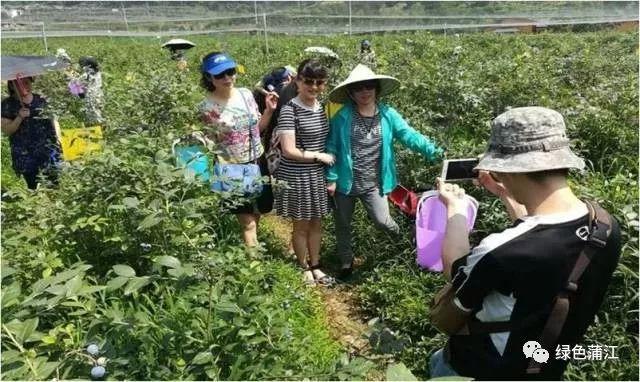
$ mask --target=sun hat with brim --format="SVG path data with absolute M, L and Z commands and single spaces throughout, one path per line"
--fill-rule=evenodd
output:
M 400 83 L 396 78 L 389 76 L 375 74 L 371 69 L 364 65 L 358 64 L 351 72 L 345 81 L 337 85 L 329 94 L 329 98 L 332 102 L 339 103 L 344 103 L 349 99 L 348 90 L 349 85 L 364 81 L 377 80 L 380 84 L 380 91 L 377 95 L 379 98 L 389 94 L 399 87 Z
M 285 65 L 284 67 L 288 72 L 291 76 L 295 77 L 297 74 L 296 70 L 293 66 L 289 65 Z
M 162 44 L 162 48 L 167 48 L 173 50 L 185 50 L 190 49 L 196 46 L 195 44 L 190 41 L 182 39 L 172 39 Z
M 487 150 L 474 170 L 481 170 L 506 173 L 524 173 L 567 168 L 583 169 L 585 165 L 583 160 L 572 152 L 566 132 L 565 122 L 561 114 L 554 110 L 542 107 L 522 107 L 511 109 L 495 118 L 492 122 L 492 128 L 490 140 Z
M 202 64 L 202 71 L 208 73 L 212 75 L 217 75 L 229 69 L 238 67 L 236 63 L 229 55 L 225 53 L 220 53 L 207 58 Z

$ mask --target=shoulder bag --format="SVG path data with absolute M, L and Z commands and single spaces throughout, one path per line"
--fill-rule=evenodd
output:
M 257 154 L 253 137 L 252 125 L 250 122 L 249 127 L 249 133 L 250 145 L 254 158 L 253 162 L 241 164 L 223 164 L 218 162 L 213 166 L 214 179 L 210 186 L 213 192 L 227 192 L 237 194 L 242 194 L 247 197 L 251 197 L 259 195 L 262 191 L 263 185 L 261 178 L 262 176 L 259 165 L 257 163 Z M 251 110 L 241 89 L 239 91 L 248 113 L 252 115 Z

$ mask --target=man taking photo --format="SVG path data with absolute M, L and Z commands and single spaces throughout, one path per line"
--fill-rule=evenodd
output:
M 579 344 L 602 302 L 620 256 L 620 230 L 616 221 L 598 206 L 579 200 L 566 182 L 569 168 L 583 169 L 585 163 L 570 150 L 563 118 L 557 111 L 540 107 L 523 107 L 509 110 L 493 120 L 489 147 L 476 168 L 479 172 L 477 183 L 501 199 L 514 224 L 502 232 L 491 234 L 470 250 L 465 215 L 467 208 L 462 187 L 438 180 L 439 197 L 447 207 L 448 220 L 443 249 L 444 275 L 450 283 L 438 295 L 431 314 L 434 325 L 451 336 L 445 348 L 437 351 L 431 358 L 431 377 L 459 375 L 479 379 L 531 379 L 560 380 L 568 361 L 556 358 L 556 346 Z

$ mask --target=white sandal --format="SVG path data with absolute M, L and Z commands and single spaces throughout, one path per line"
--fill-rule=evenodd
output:
M 303 269 L 303 279 L 305 284 L 308 285 L 315 285 L 316 283 L 316 281 L 313 273 L 311 269 L 307 267 L 308 268 Z
M 309 269 L 311 270 L 316 282 L 321 285 L 328 286 L 334 285 L 336 282 L 335 278 L 324 273 L 320 268 L 320 264 L 318 264 L 314 266 L 310 266 Z M 315 272 L 314 271 L 318 270 L 322 275 L 318 277 L 317 277 Z

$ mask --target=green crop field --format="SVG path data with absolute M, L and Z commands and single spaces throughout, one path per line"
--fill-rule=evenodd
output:
M 221 198 L 199 183 L 186 180 L 171 156 L 171 140 L 200 127 L 195 104 L 205 95 L 199 85 L 198 61 L 209 51 L 226 50 L 247 69 L 236 85 L 250 87 L 272 67 L 300 62 L 305 46 L 326 45 L 343 58 L 333 83 L 343 79 L 354 65 L 359 37 L 269 37 L 269 54 L 265 54 L 263 37 L 246 35 L 193 37 L 197 47 L 187 53 L 190 71 L 179 72 L 156 38 L 49 38 L 49 49 L 65 48 L 72 58 L 93 54 L 101 64 L 104 80 L 106 129 L 105 148 L 101 153 L 64 165 L 59 188 L 29 192 L 12 171 L 7 137 L 2 137 L 2 380 L 86 379 L 98 357 L 106 357 L 107 378 L 132 380 L 273 379 L 361 380 L 382 378 L 386 364 L 402 362 L 418 379 L 429 379 L 428 357 L 446 341 L 428 322 L 429 300 L 443 283 L 442 276 L 417 269 L 410 220 L 394 212 L 404 234 L 399 240 L 377 233 L 361 208 L 356 211 L 354 247 L 362 263 L 349 290 L 355 292 L 352 301 L 362 320 L 376 318 L 395 335 L 392 349 L 372 349 L 385 355 L 350 353 L 334 334 L 321 292 L 304 286 L 299 271 L 286 254 L 286 245 L 272 222 L 260 226 L 259 239 L 266 244 L 260 251 L 249 251 L 242 245 L 235 218 L 224 213 Z M 623 255 L 601 310 L 583 343 L 617 346 L 617 360 L 574 361 L 564 376 L 571 380 L 638 380 L 638 34 L 606 31 L 578 33 L 443 35 L 408 33 L 370 36 L 378 57 L 378 72 L 400 78 L 402 87 L 387 99 L 414 127 L 446 148 L 448 158 L 477 156 L 484 150 L 489 134 L 489 120 L 511 107 L 536 105 L 554 108 L 563 114 L 575 149 L 589 162 L 587 171 L 571 175 L 571 182 L 581 197 L 597 200 L 620 221 L 623 233 Z M 70 97 L 62 73 L 51 73 L 36 79 L 34 91 L 48 96 L 51 108 L 65 128 L 79 126 L 81 100 Z M 417 155 L 397 147 L 401 184 L 413 189 L 430 189 L 441 167 L 427 164 Z M 468 189 L 481 203 L 473 242 L 506 226 L 507 219 L 498 202 L 483 191 Z M 41 40 L 2 40 L 2 54 L 44 54 Z M 325 220 L 322 253 L 327 264 L 335 265 L 332 217 Z M 88 344 L 99 345 L 96 356 L 84 351 Z

